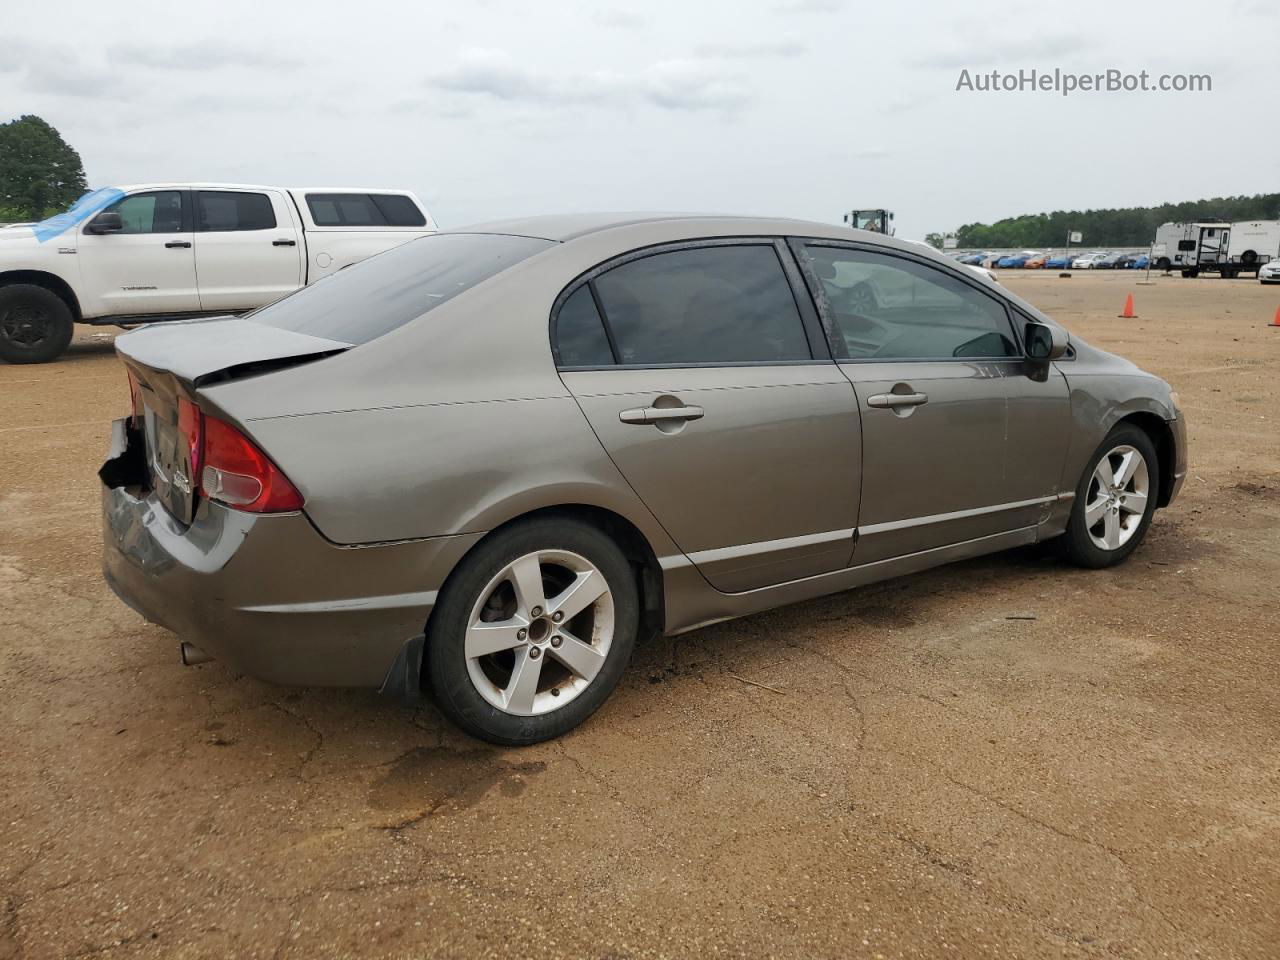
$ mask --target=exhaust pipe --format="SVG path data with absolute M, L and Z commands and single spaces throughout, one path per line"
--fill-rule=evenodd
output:
M 193 666 L 212 661 L 213 657 L 203 651 L 203 650 L 191 643 L 184 641 L 180 643 L 180 658 L 183 665 L 188 666 Z

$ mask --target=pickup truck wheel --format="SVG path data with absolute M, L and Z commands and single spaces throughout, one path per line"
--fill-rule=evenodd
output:
M 15 284 L 0 288 L 0 359 L 17 364 L 50 362 L 64 352 L 71 340 L 73 332 L 73 320 L 70 309 L 62 299 L 46 288 L 29 284 Z

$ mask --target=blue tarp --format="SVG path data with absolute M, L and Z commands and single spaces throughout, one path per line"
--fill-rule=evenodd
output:
M 32 229 L 39 242 L 43 243 L 65 232 L 125 196 L 124 192 L 118 188 L 108 187 L 88 192 L 78 200 L 66 211 L 35 224 Z

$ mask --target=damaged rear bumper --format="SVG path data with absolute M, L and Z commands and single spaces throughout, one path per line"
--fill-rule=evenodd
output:
M 130 444 L 125 421 L 116 421 L 111 460 L 104 467 L 103 505 L 104 577 L 118 597 L 145 618 L 177 634 L 235 670 L 272 683 L 402 689 L 413 680 L 407 676 L 441 583 L 465 552 L 483 535 L 479 533 L 359 547 L 338 546 L 322 538 L 303 513 L 255 515 L 202 501 L 190 526 L 179 524 L 153 495 L 136 487 L 107 485 L 128 479 L 107 469 L 125 462 Z

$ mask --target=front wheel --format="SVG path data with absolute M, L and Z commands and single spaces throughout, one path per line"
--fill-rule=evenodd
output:
M 586 720 L 614 690 L 630 658 L 639 626 L 639 600 L 635 573 L 615 543 L 598 529 L 575 519 L 550 516 L 517 523 L 492 535 L 463 560 L 447 584 L 429 626 L 425 678 L 440 709 L 464 731 L 495 744 L 524 745 L 559 736 Z
M 73 338 L 73 317 L 67 304 L 53 292 L 43 287 L 31 284 L 14 284 L 0 288 L 0 359 L 16 364 L 49 362 L 63 353 Z
M 1148 435 L 1136 426 L 1122 424 L 1111 432 L 1091 460 L 1076 490 L 1072 512 L 1062 542 L 1066 556 L 1077 565 L 1089 568 L 1102 568 L 1121 563 L 1141 542 L 1150 524 L 1159 495 L 1159 471 L 1156 451 Z

